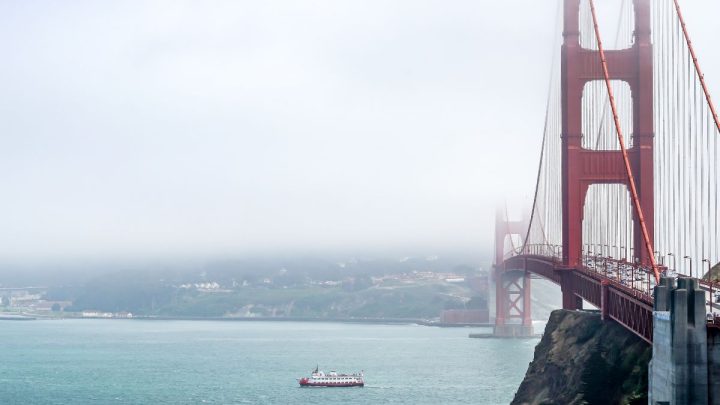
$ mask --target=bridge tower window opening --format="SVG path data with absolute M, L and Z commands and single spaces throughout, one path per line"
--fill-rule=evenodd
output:
M 614 125 L 612 113 L 608 100 L 608 92 L 603 80 L 594 80 L 586 83 L 583 89 L 582 104 L 582 148 L 590 150 L 621 150 Z M 618 109 L 622 132 L 627 135 L 626 148 L 632 148 L 633 144 L 634 121 L 632 92 L 630 86 L 626 81 L 618 80 L 611 80 L 611 84 Z
M 584 206 L 582 230 L 585 255 L 595 257 L 609 258 L 617 260 L 624 260 L 630 263 L 634 262 L 633 236 L 634 232 L 632 213 L 632 205 L 627 187 L 623 184 L 594 184 L 589 187 Z
M 635 14 L 632 0 L 605 0 L 601 2 L 596 2 L 596 9 L 598 17 L 598 22 L 601 32 L 614 33 L 614 38 L 610 35 L 603 43 L 605 50 L 620 50 L 632 47 L 634 43 L 634 36 Z M 592 18 L 590 7 L 589 0 L 582 0 L 580 4 L 579 28 L 580 30 L 580 44 L 584 49 L 595 50 L 599 49 L 593 27 Z

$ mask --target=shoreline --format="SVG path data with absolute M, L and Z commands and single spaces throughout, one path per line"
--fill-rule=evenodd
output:
M 443 327 L 464 327 L 487 328 L 492 327 L 493 323 L 465 324 L 443 323 L 426 319 L 406 318 L 327 318 L 305 317 L 203 317 L 181 316 L 134 316 L 130 318 L 110 317 L 74 317 L 70 316 L 60 317 L 46 317 L 41 315 L 33 314 L 17 318 L 13 318 L 0 316 L 0 321 L 5 320 L 43 320 L 90 319 L 119 320 L 130 321 L 134 320 L 143 321 L 212 321 L 235 322 L 316 322 L 339 323 L 380 324 L 394 325 L 403 324 L 414 324 L 422 326 Z
M 144 320 L 190 320 L 215 321 L 262 322 L 318 322 L 341 323 L 356 323 L 379 324 L 415 324 L 423 326 L 450 327 L 493 327 L 492 323 L 472 324 L 457 324 L 443 323 L 426 319 L 406 318 L 341 318 L 343 317 L 333 318 L 299 317 L 181 317 L 173 317 L 165 316 L 151 317 L 153 316 L 143 317 L 138 316 L 131 319 Z

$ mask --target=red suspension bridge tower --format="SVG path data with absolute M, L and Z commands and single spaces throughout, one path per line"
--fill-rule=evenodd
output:
M 573 273 L 583 265 L 583 226 L 585 202 L 590 186 L 618 184 L 631 188 L 621 149 L 593 149 L 583 146 L 584 129 L 583 100 L 589 83 L 605 80 L 599 46 L 592 49 L 581 44 L 581 0 L 564 0 L 563 17 L 563 39 L 560 58 L 560 139 L 560 203 L 562 207 L 562 246 L 546 246 L 544 254 L 554 256 L 553 270 L 545 270 L 543 276 L 559 284 L 562 292 L 562 306 L 566 309 L 582 308 L 582 298 L 577 294 L 582 287 Z M 651 36 L 651 17 L 650 0 L 633 0 L 634 29 L 632 43 L 628 48 L 604 51 L 609 80 L 625 82 L 630 89 L 632 104 L 632 145 L 627 151 L 641 209 L 644 214 L 646 230 L 652 243 L 654 234 L 654 211 L 653 144 L 654 140 L 653 103 L 653 50 Z M 508 220 L 499 213 L 496 218 L 496 255 L 495 259 L 496 305 L 495 334 L 501 336 L 531 334 L 530 271 L 543 275 L 540 269 L 531 269 L 533 261 L 526 261 L 519 268 L 514 267 L 517 261 L 507 264 L 503 249 L 507 235 L 519 235 L 523 239 L 528 231 L 527 224 Z M 637 214 L 633 213 L 633 261 L 648 265 L 649 259 Z
M 562 164 L 561 168 L 562 196 L 562 264 L 570 271 L 581 264 L 583 240 L 582 227 L 585 200 L 590 184 L 621 184 L 630 188 L 621 150 L 591 150 L 582 147 L 582 100 L 586 82 L 604 80 L 598 50 L 582 48 L 580 44 L 580 0 L 565 0 L 563 42 L 561 53 Z M 628 153 L 649 237 L 652 242 L 654 233 L 653 158 L 653 57 L 651 37 L 651 23 L 650 0 L 633 0 L 635 20 L 634 42 L 630 48 L 605 52 L 610 79 L 623 81 L 628 84 L 632 94 L 633 112 L 632 134 L 633 144 Z M 637 216 L 635 214 L 633 241 L 635 254 L 641 263 L 649 262 Z M 563 275 L 561 285 L 563 293 L 563 309 L 576 309 L 578 302 L 573 295 L 572 278 Z
M 520 221 L 510 221 L 501 211 L 496 218 L 495 278 L 496 283 L 496 336 L 526 336 L 531 334 L 530 273 L 561 286 L 563 309 L 580 309 L 584 301 L 598 308 L 602 320 L 616 322 L 653 346 L 649 397 L 651 403 L 720 403 L 720 280 L 711 268 L 720 260 L 720 118 L 713 104 L 677 0 L 635 0 L 623 2 L 616 32 L 616 49 L 605 51 L 594 0 L 563 0 L 559 69 L 553 68 L 534 198 L 528 226 Z M 524 239 L 521 247 L 505 248 L 508 235 L 517 246 L 518 237 Z M 626 134 L 633 142 L 626 147 Z M 698 271 L 698 263 L 708 266 Z
M 512 245 L 513 236 L 521 240 L 522 245 L 528 225 L 527 221 L 510 221 L 504 210 L 498 209 L 496 213 L 495 266 L 494 273 L 496 289 L 496 313 L 494 334 L 498 336 L 528 336 L 533 335 L 531 311 L 531 280 L 529 271 L 508 269 L 504 268 L 505 242 L 509 240 Z

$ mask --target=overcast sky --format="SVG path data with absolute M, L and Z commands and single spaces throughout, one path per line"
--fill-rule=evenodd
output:
M 505 199 L 530 203 L 539 154 L 552 50 L 555 41 L 555 1 L 433 1 L 411 0 L 355 1 L 202 1 L 0 1 L 0 229 L 0 259 L 197 255 L 276 250 L 379 248 L 486 249 L 491 245 L 494 206 Z M 712 0 L 684 1 L 687 20 L 709 83 L 720 93 L 720 58 L 717 54 L 719 2 Z

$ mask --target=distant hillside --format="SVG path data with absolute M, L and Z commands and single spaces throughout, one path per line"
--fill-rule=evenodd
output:
M 67 312 L 90 310 L 109 312 L 130 312 L 137 315 L 174 316 L 310 317 L 437 318 L 444 309 L 464 308 L 474 294 L 485 303 L 488 296 L 471 292 L 468 284 L 462 280 L 467 276 L 484 277 L 479 265 L 454 256 L 421 256 L 371 257 L 335 256 L 310 257 L 296 256 L 251 257 L 213 261 L 203 264 L 104 271 L 86 279 L 73 279 L 59 285 L 50 285 L 44 300 L 73 301 Z
M 235 291 L 212 293 L 188 292 L 176 297 L 170 302 L 151 311 L 142 311 L 148 314 L 170 316 L 266 316 L 330 318 L 337 317 L 406 318 L 417 318 L 430 319 L 438 317 L 442 309 L 463 308 L 470 295 L 469 289 L 445 283 L 433 283 L 433 284 L 386 287 L 372 287 L 359 291 L 349 291 L 339 287 L 300 287 L 280 289 L 246 288 Z

